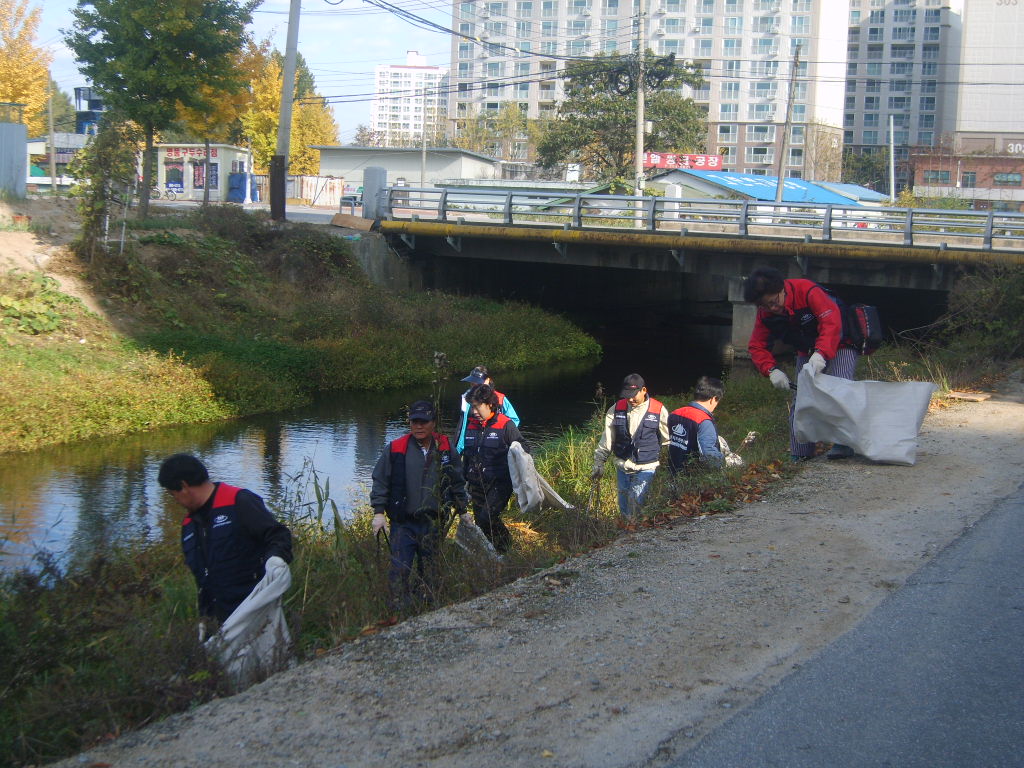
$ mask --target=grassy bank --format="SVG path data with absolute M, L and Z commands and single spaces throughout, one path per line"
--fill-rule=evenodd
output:
M 308 224 L 273 228 L 266 219 L 229 207 L 215 207 L 186 216 L 165 216 L 130 223 L 125 252 L 112 251 L 80 269 L 107 316 L 89 313 L 80 302 L 62 293 L 50 278 L 13 272 L 0 276 L 0 366 L 5 382 L 0 391 L 0 450 L 28 450 L 45 444 L 120 433 L 169 424 L 211 420 L 293 407 L 307 402 L 318 392 L 341 389 L 369 390 L 430 382 L 435 375 L 432 350 L 444 349 L 454 370 L 468 369 L 483 360 L 500 371 L 594 356 L 600 351 L 595 341 L 563 318 L 521 304 L 451 296 L 440 293 L 394 294 L 370 285 L 352 258 L 347 242 Z

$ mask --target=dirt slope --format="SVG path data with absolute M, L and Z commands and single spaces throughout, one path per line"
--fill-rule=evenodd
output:
M 612 546 L 467 603 L 433 613 L 343 647 L 327 657 L 279 675 L 238 696 L 206 705 L 67 761 L 62 765 L 185 766 L 330 766 L 656 766 L 680 752 L 847 629 L 1024 479 L 1024 390 L 1018 370 L 1002 394 L 984 403 L 964 403 L 928 416 L 916 467 L 875 466 L 859 460 L 809 463 L 795 481 L 737 512 L 625 537 Z

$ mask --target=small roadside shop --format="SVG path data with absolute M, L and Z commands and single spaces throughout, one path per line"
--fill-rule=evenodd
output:
M 210 144 L 209 178 L 207 178 L 206 149 L 205 144 L 157 144 L 157 171 L 153 186 L 162 196 L 199 201 L 203 199 L 205 188 L 209 184 L 211 201 L 244 203 L 251 201 L 251 152 L 247 149 L 227 144 Z

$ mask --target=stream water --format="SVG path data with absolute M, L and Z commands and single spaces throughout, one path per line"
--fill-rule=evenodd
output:
M 329 482 L 331 497 L 346 512 L 366 503 L 371 469 L 386 442 L 404 433 L 403 409 L 410 401 L 430 395 L 429 386 L 408 390 L 332 394 L 305 408 L 224 422 L 166 428 L 122 437 L 97 439 L 24 453 L 5 454 L 0 461 L 0 570 L 28 564 L 41 549 L 68 563 L 128 540 L 176 533 L 182 512 L 159 486 L 156 477 L 161 460 L 174 452 L 193 452 L 207 464 L 214 479 L 253 489 L 273 506 L 298 493 L 312 499 L 310 468 L 315 468 L 320 485 Z M 528 441 L 544 440 L 568 426 L 582 426 L 595 411 L 595 386 L 601 381 L 608 398 L 616 396 L 623 376 L 636 370 L 645 376 L 653 394 L 686 391 L 702 373 L 718 374 L 722 368 L 715 343 L 696 342 L 693 333 L 679 333 L 671 339 L 635 331 L 637 338 L 605 339 L 606 354 L 602 360 L 496 376 L 498 388 L 510 397 L 522 420 L 521 428 Z M 442 406 L 448 408 L 448 425 L 465 385 L 457 380 L 467 372 L 455 372 L 444 388 Z

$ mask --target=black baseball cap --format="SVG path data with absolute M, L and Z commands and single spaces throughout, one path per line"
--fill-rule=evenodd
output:
M 633 373 L 627 376 L 623 380 L 620 397 L 625 398 L 632 398 L 638 392 L 645 387 L 645 382 L 641 375 Z
M 411 404 L 409 408 L 409 420 L 436 421 L 436 416 L 435 409 L 430 401 L 426 400 L 420 400 Z
M 484 366 L 477 366 L 471 371 L 467 377 L 460 380 L 464 382 L 477 385 L 483 384 L 489 376 L 489 370 Z

